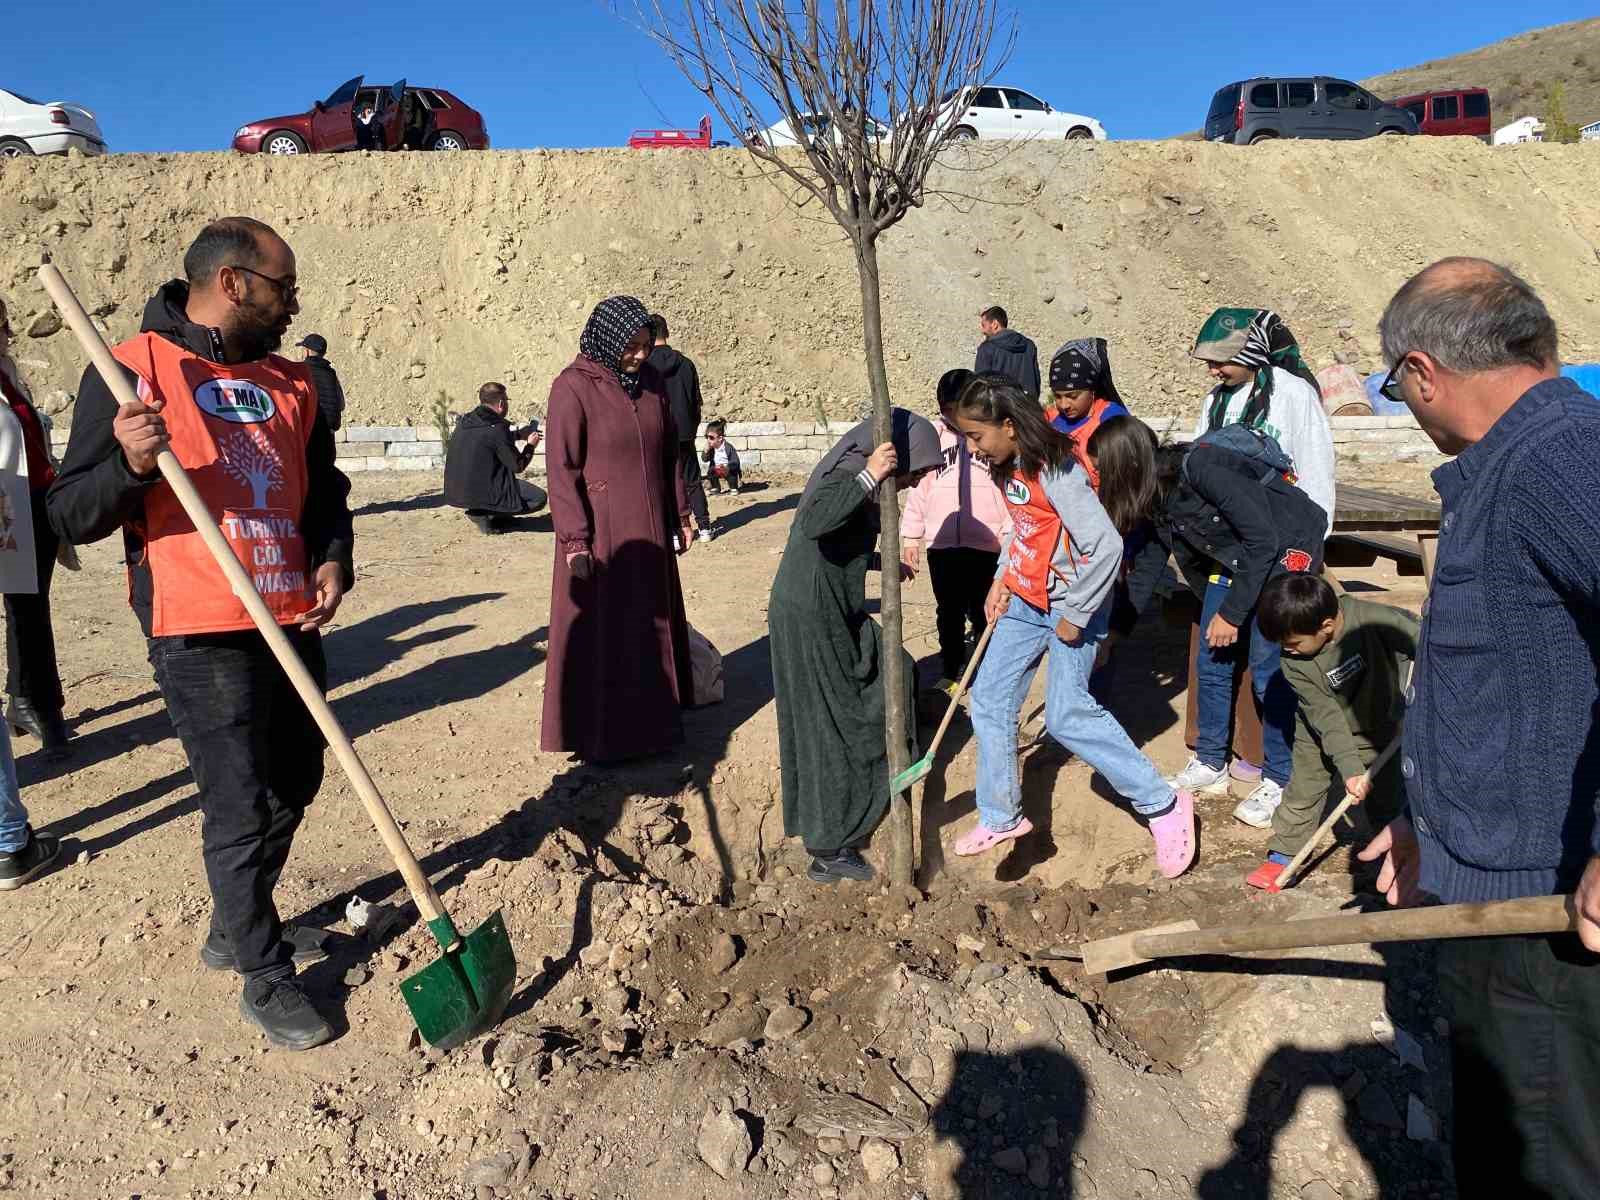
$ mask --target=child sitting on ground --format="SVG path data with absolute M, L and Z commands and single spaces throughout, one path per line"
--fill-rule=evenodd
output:
M 727 440 L 725 434 L 726 422 L 719 418 L 708 422 L 706 431 L 707 447 L 701 456 L 707 465 L 705 474 L 713 494 L 721 494 L 725 482 L 731 491 L 736 494 L 740 491 L 741 468 L 737 451 Z
M 954 424 L 955 401 L 974 373 L 954 368 L 942 376 L 936 389 L 940 418 L 935 424 L 940 437 L 944 465 L 924 478 L 908 495 L 901 522 L 901 560 L 906 573 L 914 576 L 921 569 L 924 547 L 936 606 L 936 623 L 942 670 L 938 690 L 954 696 L 968 659 L 968 625 L 975 639 L 987 625 L 984 609 L 997 566 L 1001 535 L 1011 527 L 1005 501 L 989 474 L 987 463 L 974 457 Z
M 1353 794 L 1374 833 L 1398 816 L 1403 806 L 1403 782 L 1400 757 L 1395 755 L 1369 784 L 1364 773 L 1399 733 L 1405 702 L 1399 659 L 1414 660 L 1420 624 L 1416 617 L 1397 608 L 1338 594 L 1324 578 L 1306 574 L 1281 575 L 1263 587 L 1256 617 L 1261 636 L 1282 645 L 1281 670 L 1299 698 L 1291 780 L 1273 817 L 1269 859 L 1247 877 L 1248 885 L 1270 891 L 1285 867 L 1320 825 L 1328 799 Z

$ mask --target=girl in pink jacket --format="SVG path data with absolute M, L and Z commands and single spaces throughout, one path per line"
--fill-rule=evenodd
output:
M 997 568 L 1001 534 L 1011 527 L 1003 496 L 990 477 L 987 463 L 973 458 L 950 415 L 963 388 L 973 377 L 972 371 L 957 369 L 946 372 L 937 385 L 941 420 L 937 422 L 945 465 L 927 475 L 909 492 L 900 529 L 902 562 L 910 576 L 919 572 L 924 548 L 935 598 L 942 673 L 938 688 L 953 695 L 967 660 L 967 627 L 970 620 L 974 638 L 985 626 L 984 605 Z

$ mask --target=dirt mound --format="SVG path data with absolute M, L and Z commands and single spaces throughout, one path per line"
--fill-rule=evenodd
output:
M 424 424 L 441 390 L 461 412 L 484 379 L 506 380 L 518 412 L 542 408 L 552 376 L 570 359 L 587 310 L 607 293 L 634 292 L 670 317 L 676 343 L 700 361 L 708 412 L 748 420 L 842 418 L 858 413 L 865 390 L 855 269 L 834 227 L 811 208 L 794 211 L 742 153 L 535 152 L 464 155 L 335 156 L 285 160 L 217 155 L 115 156 L 92 160 L 9 160 L 0 164 L 0 283 L 22 335 L 17 353 L 46 410 L 67 421 L 82 359 L 31 277 L 46 254 L 62 266 L 111 335 L 131 335 L 153 288 L 176 273 L 186 244 L 206 219 L 242 211 L 274 223 L 298 251 L 303 310 L 292 333 L 323 332 L 346 388 L 351 424 Z M 1449 138 L 1232 148 L 1184 143 L 1036 145 L 1002 154 L 954 150 L 935 183 L 966 198 L 934 199 L 884 240 L 889 378 L 899 401 L 924 406 L 941 371 L 971 360 L 979 308 L 1000 301 L 1047 356 L 1064 339 L 1097 333 L 1112 340 L 1121 390 L 1142 412 L 1190 412 L 1205 379 L 1185 354 L 1202 319 L 1217 303 L 1269 303 L 1287 316 L 1314 360 L 1377 367 L 1374 325 L 1384 302 L 1406 275 L 1445 253 L 1488 253 L 1521 269 L 1551 302 L 1572 360 L 1600 354 L 1600 204 L 1592 187 L 1592 146 L 1494 149 Z

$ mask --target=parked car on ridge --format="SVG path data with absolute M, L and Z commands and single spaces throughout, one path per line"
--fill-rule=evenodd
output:
M 799 114 L 803 131 L 813 142 L 824 139 L 837 140 L 837 135 L 831 130 L 831 119 L 825 114 L 819 115 L 807 112 Z M 792 147 L 800 145 L 787 118 L 783 118 L 759 133 L 768 146 L 775 148 Z M 881 141 L 890 137 L 890 131 L 881 123 L 869 117 L 866 126 L 876 139 Z
M 358 148 L 357 115 L 369 104 L 375 110 L 384 149 L 450 150 L 489 149 L 487 126 L 480 114 L 446 90 L 409 85 L 405 79 L 391 85 L 367 84 L 360 75 L 337 87 L 325 100 L 314 101 L 309 112 L 254 121 L 240 127 L 233 137 L 232 148 L 240 153 L 297 154 L 354 150 Z
M 1489 91 L 1483 88 L 1456 88 L 1416 94 L 1396 99 L 1391 104 L 1408 112 L 1417 120 L 1420 134 L 1438 136 L 1474 136 L 1488 141 L 1493 132 Z
M 1333 77 L 1307 77 L 1255 78 L 1226 85 L 1216 92 L 1205 121 L 1205 140 L 1243 145 L 1284 138 L 1357 139 L 1386 134 L 1416 134 L 1418 122 L 1410 113 L 1385 102 L 1355 83 Z
M 1020 89 L 996 85 L 979 87 L 966 87 L 947 92 L 941 99 L 939 111 L 931 118 L 950 128 L 950 140 L 1023 140 L 1028 139 L 1107 140 L 1107 134 L 1102 124 L 1092 117 L 1055 110 L 1048 102 Z
M 0 88 L 0 158 L 66 153 L 70 149 L 77 149 L 86 155 L 100 155 L 108 151 L 95 114 L 82 106 L 62 101 L 43 102 Z

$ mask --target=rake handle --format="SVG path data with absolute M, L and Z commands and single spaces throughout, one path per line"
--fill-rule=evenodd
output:
M 959 682 L 958 689 L 937 729 L 926 756 L 931 759 L 935 756 L 962 698 L 966 692 L 998 622 L 996 619 L 988 624 L 970 658 Z
M 1179 933 L 1149 934 L 1133 938 L 1131 950 L 1145 959 L 1407 941 L 1487 936 L 1569 932 L 1577 928 L 1578 914 L 1574 898 L 1568 894 L 1501 901 L 1450 905 L 1289 921 L 1270 925 L 1243 925 Z
M 228 581 L 311 714 L 345 772 L 401 874 L 421 916 L 438 937 L 440 918 L 449 921 L 437 894 L 406 841 L 383 798 L 317 684 L 253 584 L 184 469 L 170 449 L 163 449 L 157 456 L 158 467 Z M 116 358 L 56 266 L 46 263 L 39 270 L 39 279 L 120 405 L 142 405 Z

